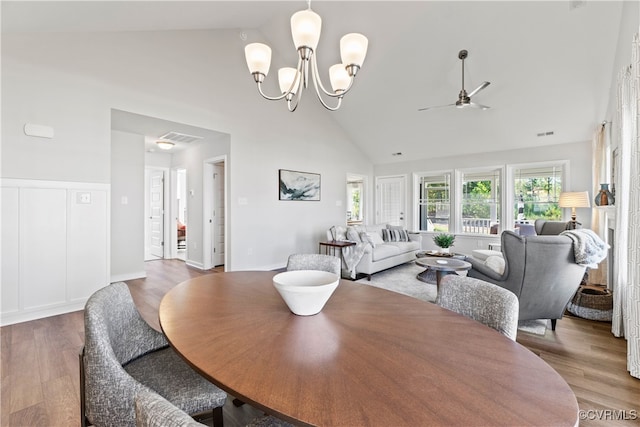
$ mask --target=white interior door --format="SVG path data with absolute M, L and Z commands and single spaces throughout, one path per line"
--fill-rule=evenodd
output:
M 151 170 L 149 176 L 149 216 L 148 220 L 149 240 L 149 249 L 152 256 L 164 258 L 164 174 L 162 170 Z
M 225 227 L 225 219 L 224 214 L 225 210 L 224 199 L 224 190 L 225 186 L 224 181 L 224 162 L 214 163 L 213 184 L 214 193 L 213 204 L 213 213 L 212 240 L 213 244 L 212 253 L 212 261 L 214 266 L 224 265 L 224 259 L 225 237 L 224 233 Z
M 376 223 L 388 223 L 392 225 L 397 225 L 406 227 L 406 176 L 398 176 L 380 177 L 376 178 Z

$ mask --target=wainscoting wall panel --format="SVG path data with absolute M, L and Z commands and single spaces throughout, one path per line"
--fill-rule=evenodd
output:
M 2 208 L 1 217 L 2 222 L 1 229 L 1 236 L 2 250 L 0 258 L 1 262 L 1 304 L 0 308 L 3 315 L 11 313 L 17 313 L 20 307 L 19 300 L 19 228 L 19 188 L 1 188 L 1 197 Z
M 5 325 L 82 309 L 87 299 L 93 292 L 109 283 L 109 235 L 110 213 L 108 184 L 2 179 L 2 268 L 0 325 Z

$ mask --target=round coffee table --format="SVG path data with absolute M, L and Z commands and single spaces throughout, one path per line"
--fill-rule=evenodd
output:
M 428 257 L 419 258 L 414 262 L 418 265 L 427 268 L 424 272 L 418 274 L 417 279 L 425 282 L 429 282 L 427 273 L 431 270 L 436 271 L 436 285 L 439 292 L 440 281 L 443 275 L 454 273 L 458 271 L 468 271 L 472 266 L 470 263 L 462 260 L 453 258 L 432 257 L 426 256 Z

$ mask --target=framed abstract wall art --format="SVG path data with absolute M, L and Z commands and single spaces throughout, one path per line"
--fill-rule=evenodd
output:
M 279 200 L 296 201 L 320 201 L 320 174 L 279 169 Z

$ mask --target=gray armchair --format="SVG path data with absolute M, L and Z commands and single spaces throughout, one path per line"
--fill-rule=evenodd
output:
M 552 329 L 555 330 L 556 320 L 562 318 L 567 304 L 578 289 L 586 268 L 575 263 L 572 239 L 565 236 L 520 236 L 510 231 L 504 231 L 501 236 L 501 248 L 505 262 L 505 271 L 500 274 L 486 266 L 483 261 L 471 258 L 467 260 L 472 264 L 472 269 L 468 272 L 468 276 L 496 284 L 514 293 L 519 299 L 519 320 L 551 319 Z
M 444 277 L 440 286 L 436 303 L 442 307 L 468 317 L 496 330 L 514 341 L 516 340 L 518 323 L 518 299 L 513 293 L 499 286 L 477 279 L 452 274 Z
M 341 276 L 341 259 L 335 256 L 320 254 L 294 254 L 289 256 L 286 271 L 297 270 L 317 270 L 330 272 Z
M 542 219 L 537 219 L 534 224 L 535 231 L 537 235 L 558 235 L 566 230 L 571 229 L 570 222 L 558 221 L 550 221 Z
M 141 392 L 155 391 L 187 413 L 194 414 L 213 409 L 214 426 L 222 426 L 222 407 L 226 400 L 226 394 L 192 369 L 170 348 L 163 334 L 150 327 L 139 314 L 126 284 L 120 282 L 102 288 L 91 296 L 85 305 L 85 344 L 80 356 L 80 374 L 81 426 L 88 422 L 98 426 L 114 426 L 123 427 L 135 425 L 134 398 Z

